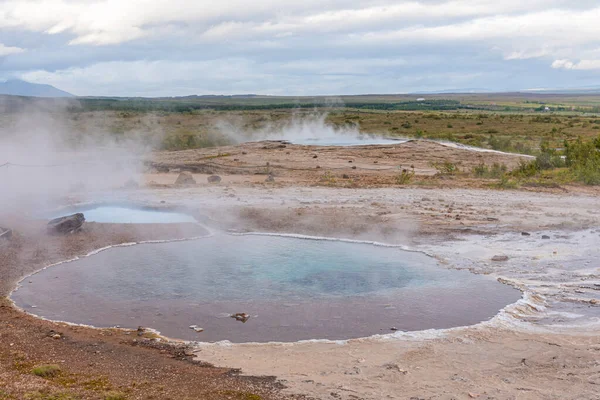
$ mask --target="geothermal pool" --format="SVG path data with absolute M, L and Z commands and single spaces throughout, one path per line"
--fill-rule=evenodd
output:
M 192 216 L 177 212 L 157 210 L 157 209 L 124 206 L 108 205 L 98 206 L 70 208 L 59 213 L 53 213 L 52 218 L 58 217 L 79 212 L 84 213 L 87 222 L 108 223 L 139 224 L 149 223 L 147 224 L 166 223 L 192 223 L 197 222 Z
M 420 253 L 369 244 L 275 236 L 219 234 L 211 237 L 190 241 L 148 244 L 112 248 L 82 259 L 52 267 L 24 280 L 12 297 L 17 305 L 28 311 L 47 318 L 104 327 L 113 326 L 136 328 L 141 325 L 154 328 L 171 337 L 202 341 L 262 342 L 313 339 L 345 339 L 391 333 L 393 328 L 400 330 L 417 330 L 469 325 L 491 318 L 502 308 L 520 298 L 520 292 L 488 277 L 439 267 L 434 259 Z M 243 324 L 229 316 L 236 313 L 247 313 L 251 318 Z M 190 328 L 191 324 L 203 328 L 201 334 Z
M 334 136 L 310 137 L 301 137 L 288 140 L 290 143 L 304 145 L 327 146 L 350 146 L 373 145 L 401 144 L 407 141 L 407 139 L 390 139 L 382 137 L 369 136 L 365 135 L 354 136 L 348 135 L 338 135 Z

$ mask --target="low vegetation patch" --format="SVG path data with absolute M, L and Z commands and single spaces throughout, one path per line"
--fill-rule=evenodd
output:
M 32 369 L 32 373 L 37 376 L 44 378 L 52 378 L 58 376 L 61 372 L 61 368 L 57 365 L 51 364 L 53 365 L 42 365 L 35 367 Z
M 397 175 L 396 176 L 396 183 L 400 185 L 406 185 L 410 183 L 414 177 L 415 175 L 414 166 L 411 166 L 411 169 L 401 169 L 401 172 Z
M 124 393 L 116 391 L 110 391 L 104 396 L 104 400 L 125 400 L 128 398 L 127 397 Z

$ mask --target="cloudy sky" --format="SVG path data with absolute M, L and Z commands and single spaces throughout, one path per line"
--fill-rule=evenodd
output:
M 600 2 L 596 0 L 325 0 L 32 0 L 0 0 L 0 79 L 18 78 L 40 83 L 48 83 L 78 95 L 165 96 L 175 95 L 251 93 L 301 95 L 379 93 L 398 93 L 460 89 L 482 89 L 500 91 L 539 88 L 574 88 L 600 86 Z

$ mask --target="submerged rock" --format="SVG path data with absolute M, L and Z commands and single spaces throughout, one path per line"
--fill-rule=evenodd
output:
M 175 184 L 182 185 L 191 185 L 196 184 L 196 182 L 191 173 L 187 171 L 182 171 L 179 175 L 175 183 Z
M 542 239 L 550 239 L 550 236 L 546 235 L 542 235 Z
M 80 230 L 82 226 L 85 221 L 84 213 L 77 213 L 72 215 L 57 218 L 50 221 L 48 223 L 47 229 L 49 233 L 55 233 L 66 234 L 75 232 Z
M 527 232 L 521 232 L 521 235 L 524 236 L 531 236 L 531 234 Z
M 220 183 L 221 181 L 222 180 L 220 176 L 216 175 L 212 175 L 207 178 L 208 183 Z
M 236 320 L 241 322 L 244 323 L 248 321 L 250 317 L 251 316 L 246 313 L 238 313 L 230 315 L 230 317 L 236 319 Z
M 500 262 L 504 261 L 508 261 L 509 257 L 505 255 L 494 255 L 491 260 L 494 261 Z

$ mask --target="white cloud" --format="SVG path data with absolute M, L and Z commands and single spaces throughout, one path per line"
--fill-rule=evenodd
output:
M 9 55 L 22 53 L 26 50 L 18 47 L 13 47 L 7 46 L 1 43 L 0 44 L 0 57 Z
M 556 60 L 552 63 L 551 67 L 557 69 L 578 70 L 600 70 L 600 60 L 581 60 L 575 63 L 567 59 L 559 59 L 561 60 Z
M 0 32 L 10 31 L 12 45 L 29 48 L 23 55 L 23 48 L 0 46 L 0 55 L 15 54 L 0 65 L 0 75 L 17 76 L 49 83 L 80 94 L 111 94 L 129 91 L 142 94 L 228 93 L 243 92 L 282 93 L 357 91 L 365 92 L 414 90 L 449 87 L 497 87 L 511 84 L 503 79 L 509 77 L 518 87 L 545 86 L 544 76 L 574 76 L 579 74 L 558 74 L 556 69 L 585 70 L 595 69 L 600 55 L 600 5 L 597 0 L 351 0 L 232 0 L 218 2 L 206 0 L 0 0 Z M 439 78 L 444 72 L 453 76 L 452 82 Z M 456 73 L 462 73 L 474 82 L 459 79 Z M 362 77 L 355 81 L 343 75 Z

